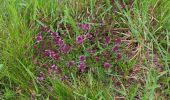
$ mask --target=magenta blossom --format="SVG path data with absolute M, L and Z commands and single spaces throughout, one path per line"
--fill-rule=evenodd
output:
M 105 38 L 105 42 L 106 44 L 110 44 L 111 40 L 112 39 L 108 36 L 106 37 Z
M 71 67 L 75 65 L 75 62 L 73 61 L 69 61 L 68 63 L 68 67 Z
M 45 50 L 45 56 L 52 57 L 54 57 L 55 53 L 54 51 L 50 50 Z
M 55 38 L 56 37 L 59 35 L 55 32 L 50 32 L 51 36 Z
M 64 46 L 65 43 L 64 42 L 60 37 L 56 43 L 59 44 L 57 45 L 61 47 Z
M 42 42 L 42 37 L 41 33 L 38 33 L 36 37 L 36 41 L 39 43 L 41 40 Z
M 54 38 L 55 43 L 60 47 L 64 46 L 65 43 L 64 42 L 61 38 L 62 37 L 58 37 L 58 36 Z
M 54 64 L 50 67 L 49 72 L 49 73 L 53 72 L 54 74 L 58 72 L 58 67 Z
M 69 53 L 71 49 L 71 47 L 70 46 L 65 44 L 66 45 L 64 45 L 60 48 L 63 53 Z
M 96 50 L 90 49 L 86 50 L 91 54 L 95 54 L 96 52 Z
M 52 57 L 54 59 L 58 61 L 60 60 L 60 56 L 59 53 L 55 53 Z
M 115 41 L 114 41 L 116 45 L 120 45 L 121 43 L 121 39 L 120 38 L 116 38 Z
M 54 69 L 52 70 L 57 69 L 57 67 L 54 63 L 51 67 L 51 69 Z
M 79 27 L 83 29 L 81 30 L 88 31 L 90 29 L 90 25 L 88 24 L 79 24 Z
M 54 63 L 51 67 L 52 70 L 55 71 L 58 69 L 56 65 Z
M 45 56 L 56 59 L 57 60 L 59 60 L 59 56 L 60 58 L 59 53 L 57 53 L 51 50 L 45 50 L 45 54 L 44 52 Z
M 45 78 L 45 76 L 43 72 L 40 72 L 38 76 L 38 80 L 41 81 L 43 81 Z
M 83 43 L 85 39 L 83 35 L 81 35 L 76 38 L 76 42 L 79 44 Z
M 91 39 L 93 36 L 91 34 L 87 33 L 86 35 L 86 39 Z
M 117 54 L 117 58 L 118 60 L 122 59 L 122 54 L 120 53 Z
M 85 61 L 86 59 L 87 58 L 83 55 L 81 55 L 79 59 L 81 60 L 79 61 Z
M 104 64 L 104 68 L 108 69 L 109 68 L 112 66 L 110 63 L 106 62 Z
M 79 67 L 80 71 L 83 72 L 84 72 L 86 68 L 86 64 L 84 62 L 80 62 Z
M 97 56 L 96 59 L 97 62 L 101 59 Z
M 112 49 L 112 51 L 117 52 L 119 50 L 119 46 L 117 45 L 115 45 Z

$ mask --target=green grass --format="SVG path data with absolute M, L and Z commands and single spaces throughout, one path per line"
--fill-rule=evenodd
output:
M 115 0 L 114 4 L 111 0 L 103 0 L 103 4 L 98 0 L 23 0 L 0 0 L 0 99 L 9 100 L 26 100 L 32 98 L 39 100 L 49 99 L 66 100 L 110 100 L 122 98 L 129 100 L 133 100 L 138 98 L 142 100 L 170 100 L 170 25 L 170 13 L 170 0 L 133 0 L 133 2 L 130 6 L 121 7 L 122 4 L 127 5 L 130 0 Z M 113 61 L 112 64 L 118 64 L 112 69 L 103 71 L 103 68 L 99 67 L 93 71 L 93 66 L 100 66 L 102 62 L 90 64 L 91 67 L 89 71 L 80 75 L 73 71 L 71 73 L 69 81 L 64 82 L 59 79 L 53 80 L 50 76 L 42 83 L 37 80 L 37 75 L 39 70 L 32 60 L 34 53 L 33 45 L 35 44 L 35 37 L 38 31 L 38 27 L 47 25 L 55 32 L 60 31 L 67 34 L 69 38 L 65 38 L 66 42 L 73 45 L 75 37 L 83 33 L 77 26 L 77 22 L 81 21 L 83 23 L 93 24 L 94 19 L 96 22 L 93 26 L 90 32 L 95 34 L 95 30 L 99 30 L 102 33 L 112 34 L 110 30 L 119 30 L 116 37 L 121 37 L 129 43 L 132 41 L 130 46 L 131 48 L 128 48 L 126 43 L 122 45 L 123 61 Z M 137 44 L 137 54 L 127 59 L 126 53 L 130 52 L 135 44 Z M 101 47 L 102 43 L 96 42 L 95 44 L 100 50 L 97 55 L 101 53 L 102 51 L 107 50 L 112 47 L 105 48 Z M 65 60 L 69 60 L 71 57 L 77 59 L 75 54 L 82 54 L 77 50 L 69 57 L 65 56 Z M 89 48 L 89 44 L 83 44 L 83 50 L 85 51 Z M 156 57 L 160 66 L 158 66 L 154 61 Z M 135 68 L 139 71 L 130 72 Z M 64 73 L 69 73 L 66 69 Z M 63 29 L 62 29 L 58 26 L 63 26 Z M 62 61 L 59 65 L 63 65 Z M 127 31 L 123 29 L 129 29 Z

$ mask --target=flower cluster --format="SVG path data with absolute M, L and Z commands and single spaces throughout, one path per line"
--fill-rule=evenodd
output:
M 117 53 L 117 59 L 121 59 L 122 57 L 122 56 L 119 50 L 120 50 L 121 40 L 120 38 L 116 38 L 114 42 L 115 44 L 115 45 L 112 49 L 112 51 Z
M 90 25 L 88 24 L 83 24 L 79 23 L 78 25 L 82 30 L 87 31 L 90 29 Z
M 43 81 L 47 75 L 45 74 L 55 77 L 59 76 L 61 80 L 68 79 L 69 74 L 73 71 L 75 72 L 79 72 L 85 73 L 91 67 L 89 66 L 98 67 L 103 66 L 104 69 L 108 69 L 115 65 L 110 63 L 110 62 L 116 60 L 116 59 L 120 60 L 122 57 L 122 55 L 120 51 L 121 43 L 122 43 L 121 38 L 115 38 L 110 35 L 106 35 L 100 34 L 98 31 L 96 34 L 92 33 L 89 33 L 90 28 L 90 24 L 79 24 L 79 27 L 83 30 L 82 34 L 77 36 L 73 35 L 69 41 L 73 41 L 71 42 L 66 41 L 66 39 L 68 39 L 67 35 L 63 35 L 62 33 L 55 32 L 46 26 L 41 28 L 40 33 L 39 31 L 35 38 L 36 42 L 36 45 L 34 45 L 35 52 L 34 59 L 37 57 L 36 64 L 40 67 L 40 71 L 38 75 L 38 80 Z M 93 60 L 97 65 L 98 66 L 93 66 Z M 112 50 L 106 48 L 111 47 L 112 47 Z M 41 66 L 45 66 L 46 67 L 41 67 Z M 76 45 L 74 44 L 72 43 L 76 43 Z M 115 58 L 114 54 L 116 54 Z
M 85 65 L 86 59 L 87 58 L 83 55 L 82 54 L 79 58 L 80 62 L 79 64 L 79 68 L 81 72 L 84 72 L 86 68 L 86 63 Z

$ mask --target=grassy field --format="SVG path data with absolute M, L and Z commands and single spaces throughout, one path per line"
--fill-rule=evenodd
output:
M 170 100 L 170 17 L 170 0 L 0 0 L 0 100 Z

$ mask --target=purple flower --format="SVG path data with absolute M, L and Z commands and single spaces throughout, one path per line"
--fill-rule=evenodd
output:
M 60 39 L 58 43 L 59 46 L 61 47 L 65 45 L 64 41 L 61 39 Z
M 41 81 L 43 81 L 45 78 L 45 76 L 43 72 L 40 72 L 38 76 L 38 80 Z
M 83 72 L 84 72 L 86 68 L 86 64 L 84 62 L 80 62 L 79 67 L 80 71 Z
M 83 35 L 81 35 L 76 38 L 76 42 L 79 44 L 83 43 L 85 39 Z
M 79 61 L 85 61 L 86 59 L 87 58 L 83 55 L 81 55 L 79 59 L 81 60 Z
M 106 44 L 110 44 L 111 40 L 109 36 L 108 36 L 106 37 L 105 38 L 105 42 Z
M 50 54 L 50 50 L 45 50 L 44 54 L 45 56 L 49 56 Z
M 96 59 L 97 62 L 101 59 L 97 56 Z
M 40 43 L 38 42 L 42 41 L 42 37 L 41 33 L 38 33 L 36 37 L 36 42 Z
M 75 62 L 73 61 L 69 61 L 68 63 L 68 67 L 71 67 L 75 65 Z
M 79 27 L 83 29 L 84 31 L 88 31 L 90 29 L 90 25 L 88 24 L 79 24 Z
M 110 63 L 106 62 L 104 64 L 104 68 L 108 69 L 109 68 L 112 66 Z
M 54 64 L 50 67 L 49 72 L 50 74 L 52 72 L 55 73 L 58 71 L 58 67 Z M 51 72 L 50 71 L 51 69 Z
M 117 58 L 119 61 L 122 57 L 122 54 L 120 53 L 117 54 Z
M 44 52 L 45 56 L 56 59 L 57 60 L 59 60 L 59 56 L 60 58 L 59 53 L 57 53 L 51 50 L 45 50 L 45 54 Z
M 54 40 L 56 44 L 60 47 L 64 46 L 65 44 L 63 40 L 62 41 L 61 37 L 55 37 Z
M 59 35 L 55 32 L 50 32 L 51 36 L 55 38 L 56 37 Z
M 54 41 L 57 45 L 58 43 L 59 42 L 61 38 L 58 36 L 57 35 L 54 39 Z
M 91 54 L 95 54 L 96 52 L 96 50 L 90 49 L 86 50 Z
M 44 52 L 45 56 L 51 57 L 54 57 L 55 53 L 54 51 L 50 50 L 45 50 L 45 54 Z
M 116 38 L 114 42 L 115 42 L 116 45 L 120 45 L 121 43 L 121 38 Z
M 112 51 L 117 52 L 119 50 L 119 46 L 117 45 L 115 45 L 112 49 Z
M 51 67 L 51 69 L 56 69 L 56 65 L 54 63 Z
M 70 46 L 65 44 L 65 45 L 60 48 L 63 53 L 69 53 L 71 49 L 71 47 Z
M 53 58 L 58 61 L 60 60 L 60 56 L 59 53 L 55 53 L 52 58 Z
M 86 35 L 86 39 L 91 39 L 93 36 L 91 34 L 87 33 Z
M 52 71 L 57 70 L 57 67 L 54 63 L 51 67 L 51 69 L 54 70 Z

